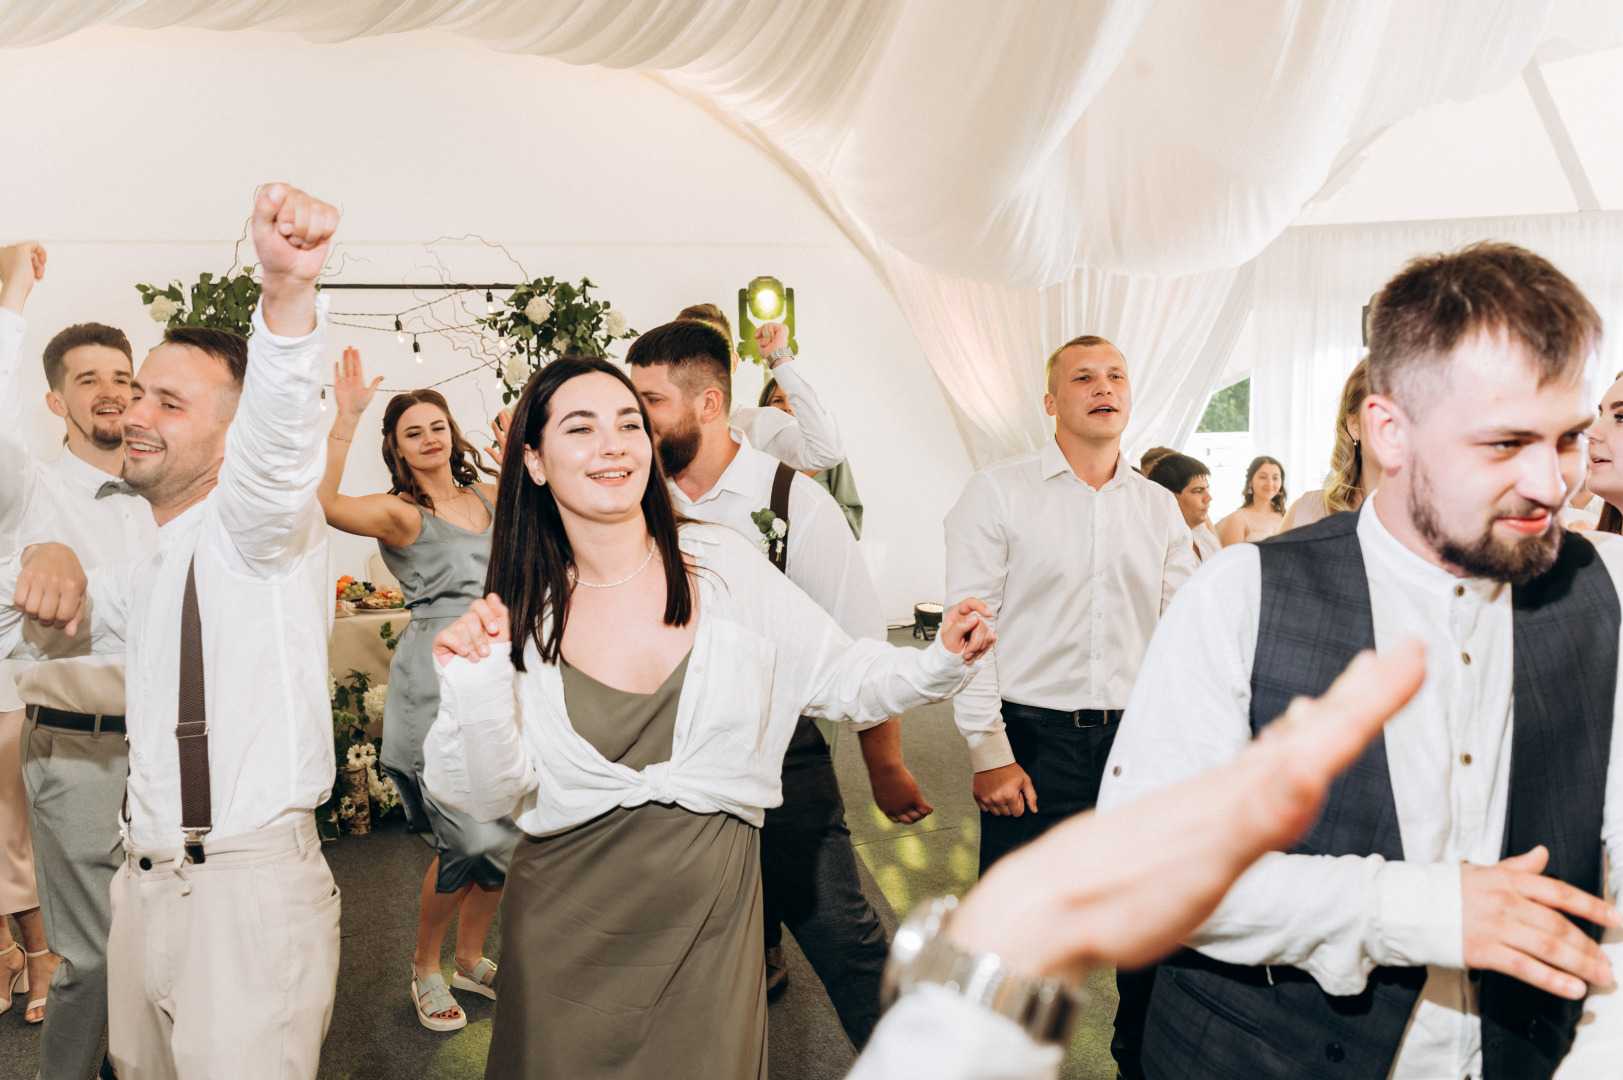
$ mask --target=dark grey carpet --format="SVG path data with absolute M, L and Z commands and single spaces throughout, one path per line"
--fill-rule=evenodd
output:
M 491 1004 L 474 994 L 457 994 L 471 1021 L 465 1030 L 448 1036 L 427 1031 L 414 1019 L 409 992 L 409 962 L 415 943 L 417 891 L 433 852 L 418 838 L 406 833 L 398 817 L 367 837 L 345 837 L 325 850 L 343 893 L 341 964 L 332 1026 L 323 1048 L 321 1080 L 471 1080 L 482 1076 L 490 1029 Z M 847 732 L 836 742 L 836 763 L 869 896 L 890 931 L 920 901 L 949 892 L 961 895 L 975 880 L 979 817 L 972 799 L 968 750 L 953 724 L 950 704 L 916 710 L 903 717 L 904 755 L 935 813 L 913 826 L 897 826 L 884 819 L 873 804 L 857 740 Z M 790 987 L 769 1013 L 769 1053 L 772 1080 L 839 1080 L 855 1058 L 828 999 L 803 956 L 787 937 Z M 1106 970 L 1091 979 L 1089 1005 L 1061 1074 L 1067 1080 L 1107 1080 L 1116 1074 L 1107 1050 L 1115 1000 L 1113 976 Z M 37 1030 L 22 1023 L 23 998 L 0 1019 L 0 1080 L 31 1080 L 37 1058 Z M 494 957 L 499 951 L 499 920 L 488 951 Z M 452 939 L 448 936 L 443 964 L 449 977 Z M 890 635 L 896 644 L 911 643 L 905 630 Z

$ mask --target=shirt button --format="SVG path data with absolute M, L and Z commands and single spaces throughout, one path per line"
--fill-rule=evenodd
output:
M 1472 763 L 1472 755 L 1469 753 L 1462 753 L 1460 757 L 1461 763 L 1468 766 Z
M 1462 659 L 1464 664 L 1469 665 L 1472 663 L 1470 654 L 1467 652 L 1462 654 Z
M 1121 773 L 1121 765 L 1117 765 L 1112 768 L 1112 775 L 1120 777 Z
M 1463 597 L 1465 593 L 1465 587 L 1462 585 L 1456 585 L 1454 592 L 1455 597 Z
M 138 862 L 139 867 L 143 870 L 149 870 L 153 867 L 150 858 L 146 857 L 141 857 Z

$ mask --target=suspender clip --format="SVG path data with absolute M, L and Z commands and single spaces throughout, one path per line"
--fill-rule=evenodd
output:
M 201 866 L 205 861 L 205 855 L 203 845 L 203 837 L 210 829 L 187 829 L 185 833 L 185 840 L 184 845 L 186 861 Z

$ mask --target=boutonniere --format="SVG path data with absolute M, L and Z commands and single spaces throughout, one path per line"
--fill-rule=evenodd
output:
M 762 536 L 760 543 L 762 552 L 773 558 L 782 552 L 789 526 L 787 521 L 779 517 L 768 507 L 750 514 L 751 519 L 756 525 Z

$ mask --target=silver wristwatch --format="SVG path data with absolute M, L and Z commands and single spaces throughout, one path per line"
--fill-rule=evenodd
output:
M 922 984 L 936 984 L 1018 1024 L 1034 1041 L 1068 1046 L 1071 1031 L 1084 1004 L 1081 989 L 1059 978 L 1032 978 L 1009 971 L 997 955 L 975 955 L 960 950 L 942 933 L 958 901 L 949 895 L 922 906 L 898 929 L 884 972 L 881 990 L 882 1007 L 887 1008 L 901 996 Z
M 768 354 L 766 358 L 768 369 L 774 369 L 781 363 L 794 357 L 793 351 L 787 346 L 783 346 Z

